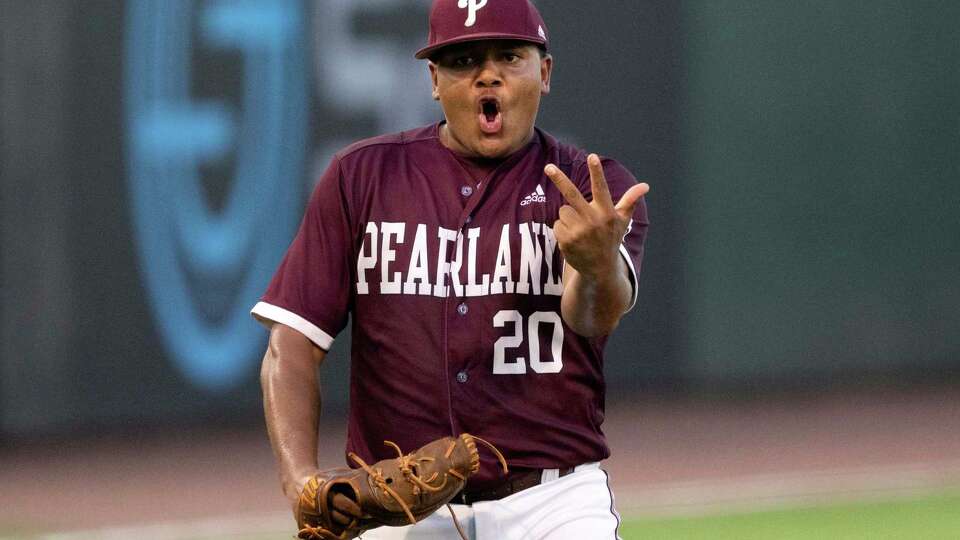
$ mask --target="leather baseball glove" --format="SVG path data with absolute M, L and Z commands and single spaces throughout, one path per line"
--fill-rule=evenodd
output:
M 307 482 L 300 495 L 296 516 L 300 538 L 311 540 L 347 540 L 355 538 L 367 530 L 382 526 L 398 526 L 414 524 L 428 516 L 447 503 L 462 490 L 468 478 L 479 470 L 479 456 L 476 443 L 480 442 L 491 448 L 501 464 L 505 474 L 508 470 L 505 458 L 493 445 L 480 438 L 465 433 L 457 437 L 445 437 L 434 441 L 407 455 L 393 442 L 384 441 L 398 453 L 398 458 L 384 459 L 370 466 L 352 452 L 347 455 L 360 467 L 356 469 L 342 468 L 326 470 L 316 475 Z M 450 509 L 455 524 L 462 537 L 466 538 L 456 518 Z

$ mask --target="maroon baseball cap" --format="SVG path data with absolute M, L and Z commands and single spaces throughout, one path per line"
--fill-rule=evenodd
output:
M 463 42 L 493 39 L 505 39 L 525 41 L 537 44 L 546 48 L 548 42 L 546 26 L 540 14 L 530 0 L 434 0 L 430 15 L 428 45 L 416 52 L 415 57 L 419 59 L 427 58 L 442 47 Z

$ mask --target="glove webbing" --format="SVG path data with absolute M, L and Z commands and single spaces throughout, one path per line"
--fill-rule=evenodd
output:
M 426 456 L 414 460 L 409 456 L 405 456 L 399 446 L 390 440 L 383 443 L 393 448 L 398 452 L 399 467 L 405 478 L 418 487 L 427 491 L 434 492 L 442 490 L 448 480 L 445 476 L 440 485 L 430 485 L 439 474 L 435 472 L 430 478 L 424 480 L 414 472 L 414 462 L 433 462 L 434 458 Z M 380 470 L 376 470 L 369 466 L 364 460 L 354 453 L 350 452 L 348 456 L 356 463 L 387 493 L 399 504 L 412 525 L 417 522 L 408 505 L 397 493 L 388 486 Z M 493 452 L 503 468 L 504 474 L 509 472 L 506 460 L 502 453 L 491 443 L 479 437 L 471 436 L 474 440 L 481 442 Z M 463 540 L 469 540 L 449 502 L 447 506 L 457 531 Z M 444 457 L 449 458 L 456 446 L 456 441 L 452 441 L 445 453 Z M 452 468 L 446 472 L 462 480 L 466 479 L 458 472 Z
M 475 436 L 471 436 L 476 440 L 483 443 L 485 445 L 494 453 L 503 468 L 504 474 L 509 472 L 506 460 L 500 451 L 491 443 L 481 438 Z M 469 540 L 460 523 L 451 505 L 448 502 L 447 507 L 459 535 L 461 536 L 462 540 Z M 454 447 L 455 446 L 451 446 L 444 455 L 448 458 Z

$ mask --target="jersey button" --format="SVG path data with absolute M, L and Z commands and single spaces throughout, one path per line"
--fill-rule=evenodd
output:
M 468 374 L 464 371 L 459 371 L 456 376 L 456 380 L 460 383 L 466 383 L 468 379 Z
M 473 188 L 465 185 L 466 186 L 462 186 L 460 191 L 462 196 L 467 197 L 469 197 L 473 192 Z
M 460 315 L 466 315 L 468 311 L 468 307 L 465 303 L 461 303 L 457 306 L 457 310 Z
M 465 223 L 468 224 L 472 222 L 472 216 L 468 215 L 465 219 Z

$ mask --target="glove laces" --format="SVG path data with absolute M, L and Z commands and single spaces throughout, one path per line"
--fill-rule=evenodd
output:
M 418 473 L 420 464 L 434 462 L 435 458 L 427 456 L 416 457 L 404 454 L 398 445 L 392 441 L 383 442 L 397 452 L 397 466 L 404 478 L 414 486 L 413 491 L 416 496 L 422 491 L 429 492 L 437 492 L 443 490 L 447 483 L 448 479 L 446 474 L 437 482 L 440 473 L 436 472 L 425 479 Z M 374 483 L 378 487 L 398 504 L 411 524 L 416 524 L 417 521 L 408 504 L 396 491 L 391 488 L 381 469 L 372 467 L 356 454 L 350 451 L 347 456 L 362 469 Z M 463 441 L 473 457 L 470 473 L 476 472 L 479 468 L 479 461 L 475 441 L 482 443 L 495 455 L 505 474 L 509 472 L 507 461 L 501 452 L 491 443 L 479 437 L 463 433 L 459 438 L 451 441 L 444 454 L 444 458 L 449 458 L 455 449 L 459 440 Z M 344 540 L 346 536 L 339 536 L 320 526 L 306 526 L 297 533 L 300 538 L 315 540 Z M 469 540 L 450 504 L 446 503 L 458 533 L 463 540 Z M 445 473 L 462 481 L 466 481 L 466 476 L 451 466 Z M 356 520 L 346 528 L 344 533 L 356 525 Z

